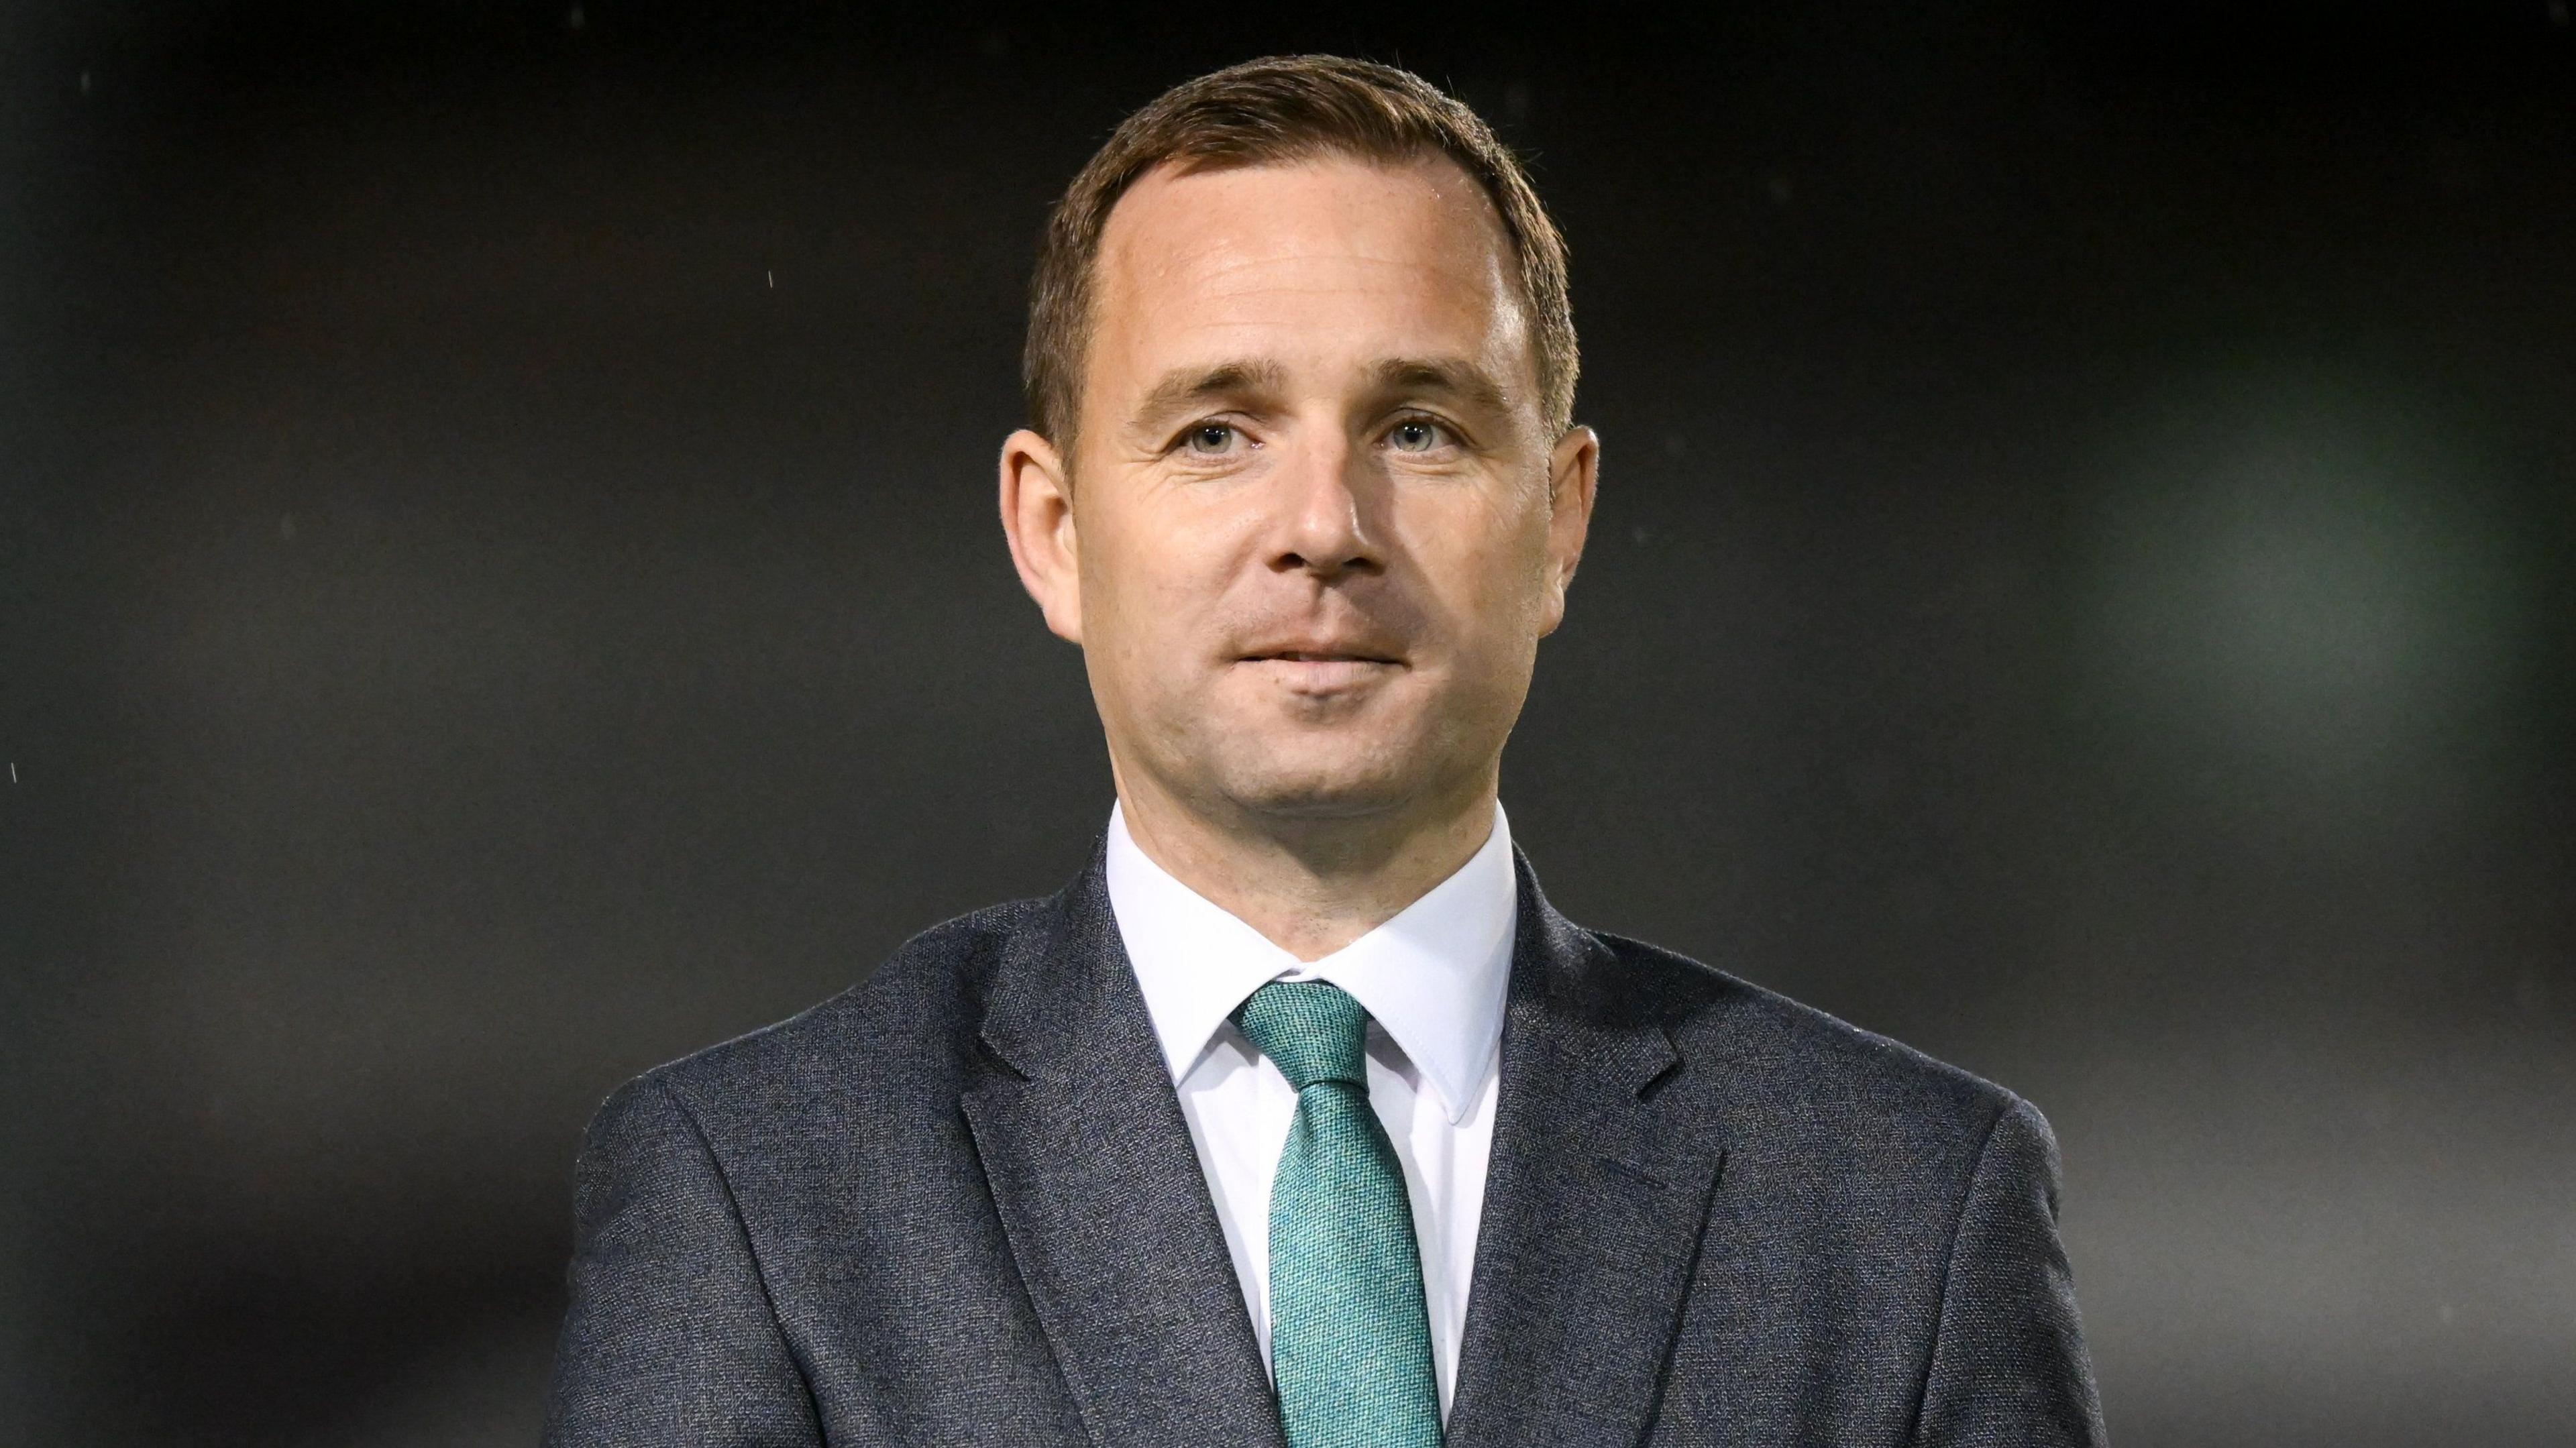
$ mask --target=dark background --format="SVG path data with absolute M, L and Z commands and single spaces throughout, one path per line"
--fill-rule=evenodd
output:
M 2065 1144 L 2067 1234 L 2113 1432 L 2126 1445 L 2576 1442 L 2576 548 L 2576 40 L 2564 4 L 1753 7 L 1690 22 L 1616 10 L 1005 15 L 956 4 L 899 26 L 842 7 L 585 3 L 20 5 L 0 20 L 0 1000 L 0 1438 L 20 1443 L 417 1445 L 532 1441 L 561 1297 L 572 1155 L 588 1112 L 624 1077 L 827 996 L 933 920 L 1057 885 L 1082 862 L 1111 800 L 1079 663 L 1019 593 L 991 515 L 992 456 L 1016 409 L 1022 287 L 1042 209 L 1121 113 L 1196 70 L 1276 49 L 1331 48 L 1411 64 L 1475 101 L 1527 152 L 1573 243 L 1586 416 L 1608 444 L 1594 545 L 1506 766 L 1514 829 L 1569 914 L 1684 950 L 1969 1066 L 2037 1100 Z

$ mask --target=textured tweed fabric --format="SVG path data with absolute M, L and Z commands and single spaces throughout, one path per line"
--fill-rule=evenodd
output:
M 578 1169 L 573 1260 L 545 1439 L 561 1448 L 1286 1448 L 1278 1410 L 1188 1127 L 1114 924 L 1096 850 L 1089 867 L 1057 896 L 982 910 L 916 936 L 853 989 L 789 1021 L 652 1070 L 611 1095 L 591 1126 Z M 1518 921 L 1502 1038 L 1492 1153 L 1446 1448 L 2061 1448 L 2104 1441 L 2057 1225 L 2058 1157 L 2040 1113 L 2006 1090 L 1677 954 L 1574 925 L 1550 907 L 1517 851 Z
M 1297 1107 L 1272 1187 L 1269 1209 L 1271 1364 L 1289 1448 L 1439 1448 L 1439 1407 L 1417 1240 L 1400 1162 L 1370 1102 L 1365 1067 L 1366 1009 L 1341 988 L 1322 981 L 1274 981 L 1257 989 L 1235 1013 L 1236 1025 L 1298 1091 Z

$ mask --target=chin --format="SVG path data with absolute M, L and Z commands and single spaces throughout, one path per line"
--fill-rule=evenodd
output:
M 1419 798 L 1431 785 L 1418 768 L 1402 767 L 1422 756 L 1413 750 L 1382 748 L 1300 749 L 1292 746 L 1230 761 L 1217 780 L 1218 792 L 1246 810 L 1280 817 L 1326 819 L 1359 817 L 1395 809 Z

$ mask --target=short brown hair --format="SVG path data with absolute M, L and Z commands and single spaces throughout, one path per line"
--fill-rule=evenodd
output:
M 1555 434 L 1570 428 L 1578 358 L 1570 305 L 1565 244 L 1519 161 L 1473 110 L 1409 71 L 1340 57 L 1308 55 L 1252 60 L 1181 83 L 1126 119 L 1078 174 L 1048 217 L 1033 278 L 1022 378 L 1032 427 L 1060 445 L 1070 447 L 1092 319 L 1092 282 L 1105 223 L 1118 198 L 1139 178 L 1167 161 L 1193 172 L 1285 163 L 1337 155 L 1389 164 L 1445 155 L 1483 187 L 1516 251 L 1518 289 L 1532 329 L 1543 414 Z

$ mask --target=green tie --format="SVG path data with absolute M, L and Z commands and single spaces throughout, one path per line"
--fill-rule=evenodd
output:
M 1269 1242 L 1272 1373 L 1289 1448 L 1439 1448 L 1443 1436 L 1417 1244 L 1402 1168 L 1369 1100 L 1363 1053 L 1368 1014 L 1354 998 L 1330 983 L 1274 981 L 1258 989 L 1233 1015 L 1239 1030 L 1277 1066 L 1300 1095 L 1270 1195 Z

